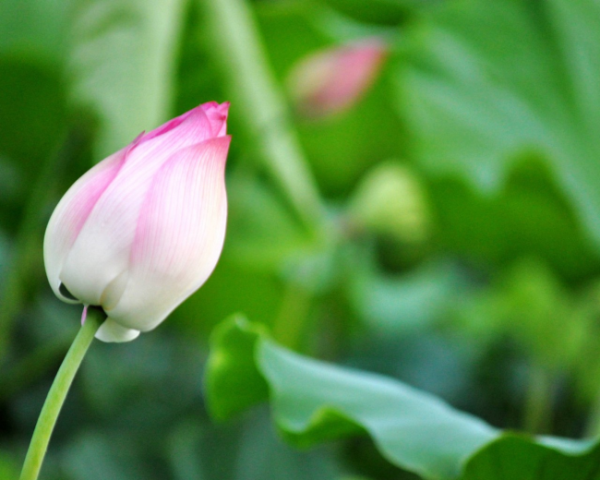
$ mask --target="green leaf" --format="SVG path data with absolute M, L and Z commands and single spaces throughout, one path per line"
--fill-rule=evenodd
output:
M 566 444 L 557 446 L 560 451 L 538 444 L 532 443 L 529 439 L 508 433 L 492 443 L 472 457 L 466 466 L 461 480 L 500 480 L 507 479 L 530 480 L 597 480 L 600 476 L 600 451 L 597 445 L 585 455 L 580 455 L 590 446 L 584 442 L 576 446 Z
M 440 236 L 448 249 L 477 262 L 499 266 L 528 255 L 543 258 L 559 273 L 569 279 L 585 278 L 597 270 L 599 265 L 599 256 L 578 218 L 570 201 L 540 162 L 526 161 L 514 167 L 501 189 L 493 195 L 482 195 L 458 178 L 449 178 L 433 181 L 430 191 L 439 223 Z
M 215 329 L 212 338 L 212 343 L 222 347 L 211 354 L 207 366 L 206 387 L 207 403 L 211 414 L 218 418 L 226 418 L 255 404 L 264 400 L 269 396 L 267 386 L 253 360 L 255 344 L 263 333 L 260 326 L 248 323 L 242 316 L 235 316 Z
M 600 451 L 592 446 L 591 442 L 545 437 L 537 439 L 505 433 L 468 414 L 455 410 L 440 399 L 395 380 L 368 373 L 345 369 L 299 355 L 276 345 L 261 328 L 238 316 L 223 323 L 212 338 L 212 349 L 206 373 L 207 396 L 210 410 L 219 418 L 226 418 L 268 398 L 272 405 L 274 418 L 284 437 L 298 446 L 303 446 L 365 432 L 371 436 L 380 452 L 393 464 L 432 479 L 449 479 L 461 476 L 464 480 L 485 479 L 529 479 L 600 478 L 592 470 L 592 464 L 600 462 Z M 580 477 L 570 476 L 574 471 L 582 473 Z
M 371 434 L 382 453 L 395 464 L 430 477 L 450 477 L 456 475 L 461 460 L 493 438 L 495 430 L 475 418 L 454 411 L 441 401 L 434 397 L 383 377 L 347 371 L 296 355 L 270 342 L 263 342 L 259 349 L 259 364 L 274 391 L 273 400 L 279 424 L 290 438 L 301 444 L 308 444 L 338 437 L 342 434 L 356 433 L 359 426 Z
M 101 158 L 123 147 L 130 142 L 142 131 L 154 128 L 164 121 L 170 112 L 172 89 L 172 74 L 175 64 L 177 43 L 185 0 L 161 0 L 150 2 L 143 0 L 77 0 L 73 26 L 74 47 L 70 59 L 70 68 L 73 79 L 73 95 L 77 102 L 93 108 L 99 116 L 101 125 L 96 148 L 97 156 Z
M 558 0 L 539 2 L 508 0 L 492 4 L 481 0 L 449 1 L 412 29 L 412 43 L 408 60 L 399 70 L 399 84 L 402 97 L 401 108 L 416 135 L 418 156 L 431 173 L 469 178 L 483 192 L 498 191 L 516 163 L 530 157 L 541 158 L 575 210 L 577 221 L 583 224 L 587 235 L 594 239 L 597 248 L 600 242 L 600 176 L 596 161 L 600 152 L 597 140 L 600 123 L 600 99 L 596 83 L 599 76 L 600 33 L 596 26 L 600 20 L 600 7 L 597 2 Z

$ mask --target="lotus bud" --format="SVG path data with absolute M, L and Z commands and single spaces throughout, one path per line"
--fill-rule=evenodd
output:
M 419 179 L 411 169 L 407 166 L 392 160 L 379 164 L 366 174 L 358 186 L 349 203 L 348 210 L 349 216 L 354 224 L 376 234 L 382 235 L 403 243 L 413 244 L 426 242 L 430 235 L 430 213 L 424 190 Z
M 108 317 L 95 336 L 106 342 L 120 342 L 133 340 L 142 332 L 154 329 L 182 302 L 205 282 L 215 267 L 223 246 L 226 226 L 227 204 L 224 174 L 230 139 L 226 134 L 226 122 L 229 105 L 212 102 L 200 106 L 135 139 L 131 144 L 100 162 L 85 174 L 68 190 L 52 214 L 44 237 L 44 257 L 47 276 L 54 292 L 62 301 L 102 307 Z
M 384 62 L 388 49 L 384 43 L 377 39 L 370 38 L 362 41 L 321 51 L 308 56 L 299 62 L 291 71 L 288 78 L 288 87 L 299 112 L 308 116 L 322 116 L 342 111 L 354 105 L 373 84 Z

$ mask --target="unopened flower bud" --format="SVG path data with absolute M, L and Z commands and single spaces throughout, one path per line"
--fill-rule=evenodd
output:
M 291 95 L 300 113 L 310 116 L 321 116 L 340 112 L 354 105 L 373 84 L 382 66 L 388 51 L 387 47 L 381 40 L 370 38 L 359 42 L 327 49 L 308 56 L 301 60 L 292 70 L 288 78 L 288 84 Z
M 227 207 L 224 173 L 230 138 L 226 133 L 226 122 L 229 105 L 212 102 L 200 106 L 135 139 L 131 144 L 97 164 L 77 181 L 62 198 L 51 217 L 44 239 L 44 256 L 47 275 L 52 288 L 58 297 L 67 302 L 98 306 L 106 312 L 108 317 L 95 336 L 104 341 L 128 341 L 157 326 L 184 300 L 205 282 L 214 269 L 222 249 L 226 227 Z
M 378 165 L 367 174 L 359 185 L 350 202 L 348 209 L 349 215 L 354 224 L 373 233 L 385 236 L 404 243 L 420 243 L 426 241 L 430 234 L 430 220 L 429 211 L 422 186 L 412 171 L 407 166 L 391 161 Z

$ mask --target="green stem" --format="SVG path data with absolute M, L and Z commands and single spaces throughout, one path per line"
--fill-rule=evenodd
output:
M 261 42 L 259 33 L 246 0 L 201 0 L 207 15 L 207 25 L 211 31 L 213 50 L 225 73 L 223 79 L 227 82 L 234 101 L 232 112 L 238 111 L 249 137 L 257 142 L 259 152 L 270 172 L 286 193 L 297 214 L 310 229 L 318 230 L 324 220 L 322 204 L 314 179 L 310 172 L 287 111 L 287 106 L 272 72 Z
M 103 320 L 101 311 L 91 308 L 85 322 L 73 342 L 59 370 L 50 390 L 39 417 L 25 460 L 21 474 L 20 480 L 34 480 L 38 478 L 51 436 L 59 414 L 75 375 L 95 335 Z

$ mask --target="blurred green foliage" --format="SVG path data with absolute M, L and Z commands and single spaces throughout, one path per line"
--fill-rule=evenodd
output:
M 268 411 L 258 406 L 221 425 L 208 418 L 206 400 L 221 417 L 276 393 L 252 364 L 254 340 L 240 335 L 235 366 L 243 373 L 219 377 L 226 387 L 205 392 L 201 381 L 212 328 L 234 312 L 242 312 L 281 344 L 302 354 L 385 375 L 433 395 L 497 428 L 577 438 L 600 433 L 600 170 L 598 160 L 600 49 L 600 8 L 593 0 L 502 0 L 493 4 L 482 0 L 239 0 L 251 13 L 280 108 L 278 115 L 257 126 L 241 104 L 232 103 L 229 130 L 234 136 L 226 175 L 230 208 L 225 249 L 213 277 L 158 329 L 127 345 L 93 344 L 58 423 L 43 472 L 44 479 L 144 478 L 149 479 L 406 479 L 439 477 L 441 471 L 469 478 L 493 478 L 499 461 L 510 478 L 563 478 L 575 468 L 592 478 L 597 449 L 582 457 L 563 455 L 565 444 L 548 449 L 520 436 L 504 436 L 468 461 L 443 471 L 394 460 L 360 420 L 336 410 L 314 426 L 321 438 L 370 433 L 305 450 L 296 450 L 275 434 Z M 50 383 L 79 322 L 80 311 L 53 298 L 44 276 L 41 247 L 44 228 L 54 205 L 72 182 L 92 165 L 145 130 L 205 101 L 243 98 L 242 85 L 256 79 L 236 77 L 223 60 L 223 33 L 211 23 L 210 0 L 3 0 L 0 4 L 0 479 L 14 479 Z M 288 104 L 287 75 L 298 60 L 316 50 L 371 36 L 381 37 L 389 46 L 388 60 L 374 85 L 352 109 L 324 118 L 304 118 Z M 301 151 L 282 162 L 305 162 L 306 179 L 323 216 L 308 226 L 294 199 L 294 178 L 280 179 L 260 143 L 281 133 L 298 139 Z M 301 374 L 289 372 L 283 377 L 295 389 L 293 414 L 301 415 Z M 341 390 L 333 382 L 320 399 L 329 409 Z M 359 396 L 367 415 L 377 396 L 366 387 Z M 274 402 L 277 425 L 286 421 Z M 220 361 L 216 348 L 210 362 Z

